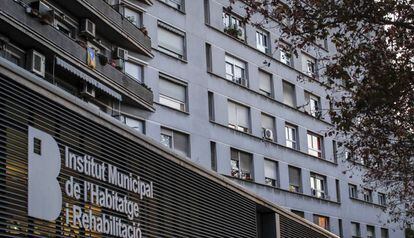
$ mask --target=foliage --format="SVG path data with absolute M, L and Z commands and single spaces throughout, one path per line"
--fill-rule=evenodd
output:
M 333 106 L 328 110 L 334 125 L 333 133 L 340 133 L 344 138 L 344 145 L 354 158 L 358 158 L 364 161 L 364 180 L 376 188 L 387 189 L 387 208 L 391 216 L 391 221 L 400 221 L 408 224 L 412 223 L 414 216 L 414 76 L 413 72 L 414 54 L 414 0 L 283 0 L 245 0 L 243 8 L 245 12 L 244 22 L 249 22 L 257 27 L 275 27 L 281 31 L 281 39 L 289 42 L 296 48 L 312 47 L 315 43 L 327 38 L 332 42 L 331 54 L 323 59 L 324 69 L 323 75 L 326 80 L 321 82 L 328 87 L 328 98 Z M 229 11 L 241 6 L 239 1 L 230 0 Z

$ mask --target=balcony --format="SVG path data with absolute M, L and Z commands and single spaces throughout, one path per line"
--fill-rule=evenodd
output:
M 111 36 L 111 40 L 122 48 L 126 48 L 135 51 L 137 51 L 150 57 L 154 57 L 151 51 L 151 41 L 150 37 L 146 35 L 138 28 L 125 18 L 108 4 L 102 0 L 75 0 L 71 1 L 65 0 L 52 0 L 64 8 L 71 13 L 76 17 L 80 19 L 87 18 L 93 21 L 96 25 L 96 31 L 98 35 L 107 36 Z
M 0 33 L 5 35 L 26 49 L 35 49 L 45 55 L 48 62 L 53 62 L 53 58 L 56 56 L 63 59 L 83 72 L 122 95 L 125 103 L 134 105 L 147 110 L 153 111 L 153 96 L 152 91 L 142 84 L 127 76 L 109 64 L 103 65 L 97 62 L 95 70 L 87 66 L 86 61 L 87 54 L 86 49 L 75 41 L 49 25 L 42 25 L 37 18 L 34 18 L 25 13 L 25 9 L 20 5 L 13 1 L 0 1 L 0 26 Z

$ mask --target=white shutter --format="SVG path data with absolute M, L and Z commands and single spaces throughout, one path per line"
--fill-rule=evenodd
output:
M 260 85 L 260 89 L 266 92 L 271 93 L 271 75 L 268 74 L 261 71 L 259 71 Z
M 184 55 L 184 37 L 182 36 L 167 30 L 162 27 L 158 27 L 158 45 L 162 47 L 172 51 L 180 55 Z
M 265 160 L 265 177 L 266 177 L 277 180 L 277 169 L 276 162 L 271 161 L 269 160 Z
M 290 106 L 294 107 L 295 105 L 295 90 L 294 85 L 293 85 L 289 83 L 283 82 L 283 87 L 284 103 Z
M 236 125 L 237 125 L 237 115 L 236 104 L 230 101 L 228 101 L 228 118 L 229 124 Z
M 237 113 L 238 125 L 247 128 L 249 128 L 249 109 L 246 107 L 239 105 L 237 105 Z
M 184 103 L 186 100 L 186 90 L 184 86 L 182 85 L 171 82 L 171 81 L 160 78 L 159 85 L 159 89 L 160 93 L 164 95 L 172 98 Z

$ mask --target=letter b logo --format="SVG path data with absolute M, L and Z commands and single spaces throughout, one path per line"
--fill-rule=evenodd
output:
M 62 206 L 62 198 L 61 189 L 57 179 L 61 166 L 61 161 L 59 149 L 57 143 L 52 136 L 44 132 L 29 126 L 28 131 L 28 216 L 50 221 L 54 221 L 60 214 Z

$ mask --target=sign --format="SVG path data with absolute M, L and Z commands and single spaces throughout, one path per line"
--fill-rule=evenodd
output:
M 62 192 L 73 200 L 96 207 L 107 209 L 126 216 L 127 220 L 118 215 L 111 215 L 100 212 L 98 214 L 90 208 L 73 203 L 65 202 L 64 207 L 65 224 L 107 235 L 128 238 L 142 238 L 142 232 L 138 221 L 140 214 L 139 201 L 154 198 L 154 189 L 153 182 L 144 180 L 138 175 L 121 171 L 117 166 L 103 162 L 89 155 L 77 153 L 66 146 L 64 162 L 62 165 L 58 145 L 52 136 L 29 125 L 28 136 L 28 209 L 28 216 L 49 221 L 54 221 L 61 215 L 62 207 Z M 60 188 L 58 177 L 62 166 L 82 176 L 70 176 L 64 183 L 64 188 Z M 92 181 L 100 181 L 108 186 L 99 185 Z M 84 177 L 88 179 L 79 179 Z

